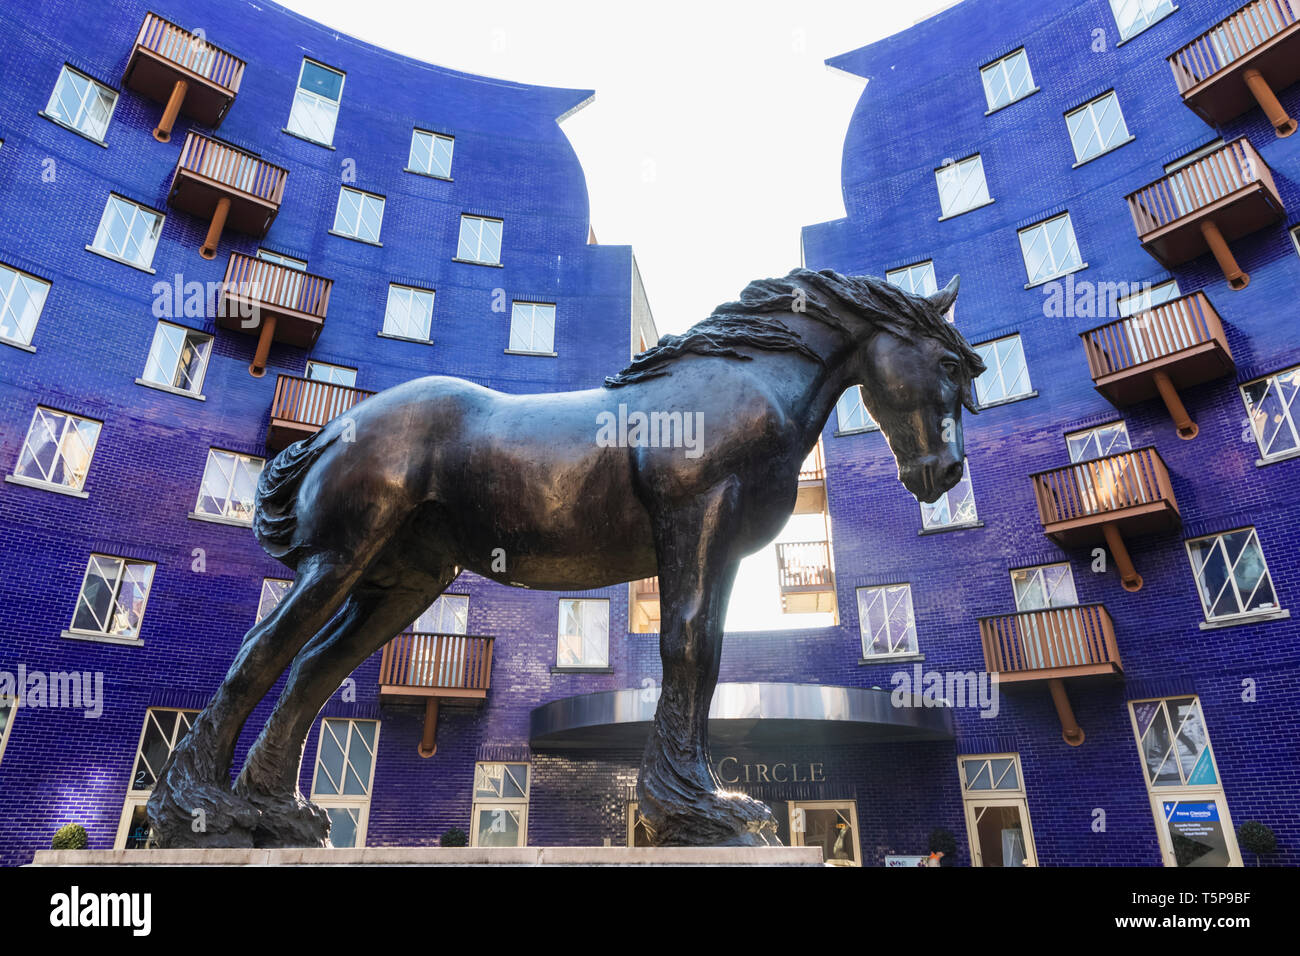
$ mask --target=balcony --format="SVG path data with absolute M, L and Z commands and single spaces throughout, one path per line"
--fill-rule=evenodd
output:
M 148 13 L 143 22 L 122 80 L 123 86 L 165 106 L 163 116 L 152 134 L 160 142 L 169 142 L 175 120 L 180 113 L 209 128 L 219 126 L 237 95 L 245 66 L 245 62 L 155 14 Z
M 1159 396 L 1164 402 L 1182 439 L 1193 439 L 1199 431 L 1180 400 L 1179 391 L 1235 372 L 1235 366 L 1218 314 L 1202 291 L 1168 301 L 1148 311 L 1105 324 L 1081 334 L 1096 390 L 1119 408 Z
M 437 749 L 436 737 L 440 700 L 484 700 L 490 687 L 493 637 L 422 633 L 402 633 L 384 645 L 380 660 L 379 693 L 381 699 L 421 699 L 426 705 L 424 727 L 418 753 L 423 757 L 432 757 Z
M 1270 169 L 1247 139 L 1241 138 L 1180 168 L 1126 197 L 1141 244 L 1158 261 L 1170 269 L 1210 251 L 1214 255 L 1231 289 L 1245 289 L 1250 277 L 1239 268 L 1228 243 L 1283 219 L 1285 212 Z
M 784 613 L 833 613 L 835 609 L 835 592 L 834 575 L 831 567 L 829 541 L 779 542 L 776 546 L 779 585 Z
M 660 628 L 660 595 L 658 577 L 653 577 L 629 582 L 630 597 L 629 630 L 633 633 L 657 633 Z
M 798 479 L 798 488 L 793 514 L 816 514 L 826 512 L 825 468 L 822 443 L 820 439 L 802 464 Z
M 221 327 L 258 336 L 258 342 L 250 373 L 258 377 L 264 375 L 271 342 L 277 341 L 303 348 L 310 348 L 315 342 L 325 321 L 333 280 L 236 252 L 231 254 L 222 288 L 222 296 L 216 321 Z
M 1300 79 L 1300 0 L 1254 0 L 1167 58 L 1184 103 L 1211 126 L 1219 127 L 1258 105 L 1269 119 L 1280 138 L 1294 134 L 1297 124 L 1282 107 L 1275 94 Z
M 215 259 L 219 241 L 225 227 L 260 238 L 265 236 L 279 211 L 288 171 L 233 147 L 190 131 L 174 173 L 168 201 L 174 207 L 209 221 L 210 225 L 200 252 L 204 259 Z
M 351 387 L 289 375 L 280 374 L 277 378 L 276 390 L 271 410 L 266 443 L 268 451 L 278 451 L 299 440 L 309 437 L 331 420 L 375 393 Z
M 1123 538 L 1177 529 L 1182 522 L 1165 463 L 1155 449 L 1148 446 L 1031 475 L 1044 533 L 1064 549 L 1106 543 L 1127 591 L 1138 591 L 1143 580 L 1134 568 Z
M 1028 685 L 1045 682 L 1053 698 L 1066 742 L 1075 747 L 1083 742 L 1084 734 L 1074 717 L 1064 681 L 1085 678 L 1118 678 L 1122 671 L 1112 620 L 1102 604 L 1049 608 L 981 618 L 979 622 L 986 671 L 998 675 L 1000 685 Z

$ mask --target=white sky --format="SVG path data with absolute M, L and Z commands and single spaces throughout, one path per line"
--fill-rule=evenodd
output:
M 896 32 L 948 4 L 939 0 L 707 0 L 630 3 L 625 0 L 433 0 L 278 0 L 285 6 L 337 30 L 390 50 L 455 69 L 532 84 L 596 90 L 596 100 L 562 125 L 583 165 L 590 197 L 592 224 L 600 243 L 633 245 L 659 331 L 679 332 L 707 315 L 719 303 L 733 299 L 752 278 L 782 275 L 798 265 L 801 226 L 843 216 L 839 165 L 844 135 L 865 81 L 826 68 L 824 60 Z M 728 631 L 827 624 L 828 615 L 781 616 L 773 548 L 766 548 L 743 563 L 728 616 Z M 787 541 L 821 538 L 821 519 L 801 516 L 781 537 Z

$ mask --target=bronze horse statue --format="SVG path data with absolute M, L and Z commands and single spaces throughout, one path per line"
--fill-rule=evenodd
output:
M 961 407 L 976 411 L 971 384 L 985 366 L 945 315 L 957 296 L 958 280 L 929 297 L 913 295 L 879 279 L 797 269 L 784 278 L 759 280 L 683 335 L 667 335 L 600 388 L 566 393 L 504 394 L 454 378 L 430 375 L 380 392 L 279 454 L 260 475 L 253 531 L 264 549 L 296 571 L 296 582 L 276 608 L 248 632 L 222 684 L 169 759 L 146 809 L 161 847 L 327 846 L 329 817 L 299 793 L 298 780 L 306 736 L 323 705 L 352 671 L 412 622 L 465 569 L 508 586 L 581 591 L 660 576 L 662 689 L 637 784 L 640 807 L 655 845 L 760 845 L 777 843 L 775 818 L 763 802 L 724 789 L 711 767 L 707 718 L 719 672 L 725 610 L 740 559 L 772 541 L 793 511 L 800 468 L 842 392 L 858 384 L 894 455 L 901 483 L 919 499 L 931 503 L 961 478 L 964 458 Z M 598 428 L 618 407 L 701 420 L 704 439 L 694 452 L 649 441 L 597 441 Z M 232 787 L 229 772 L 242 726 L 287 666 L 287 684 Z

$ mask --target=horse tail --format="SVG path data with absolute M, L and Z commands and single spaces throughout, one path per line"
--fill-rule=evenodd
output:
M 298 492 L 304 477 L 337 435 L 337 430 L 322 429 L 310 438 L 298 441 L 288 446 L 263 469 L 258 481 L 253 527 L 255 537 L 266 553 L 295 568 L 300 557 L 301 544 L 295 542 L 298 515 L 296 511 Z

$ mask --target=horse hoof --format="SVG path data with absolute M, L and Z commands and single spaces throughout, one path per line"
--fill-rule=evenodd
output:
M 152 832 L 151 839 L 160 848 L 179 849 L 254 848 L 254 831 L 258 821 L 258 811 L 233 795 L 228 788 L 186 780 L 174 781 L 168 776 L 156 786 L 146 806 L 146 813 Z
M 259 811 L 258 825 L 253 835 L 254 845 L 259 848 L 300 848 L 329 847 L 330 819 L 327 812 L 304 798 L 299 792 L 287 793 L 272 793 L 238 789 L 241 796 Z
M 646 816 L 655 846 L 781 846 L 775 818 L 768 806 L 744 793 L 716 790 L 701 792 L 685 802 L 671 806 L 661 804 L 650 808 Z

